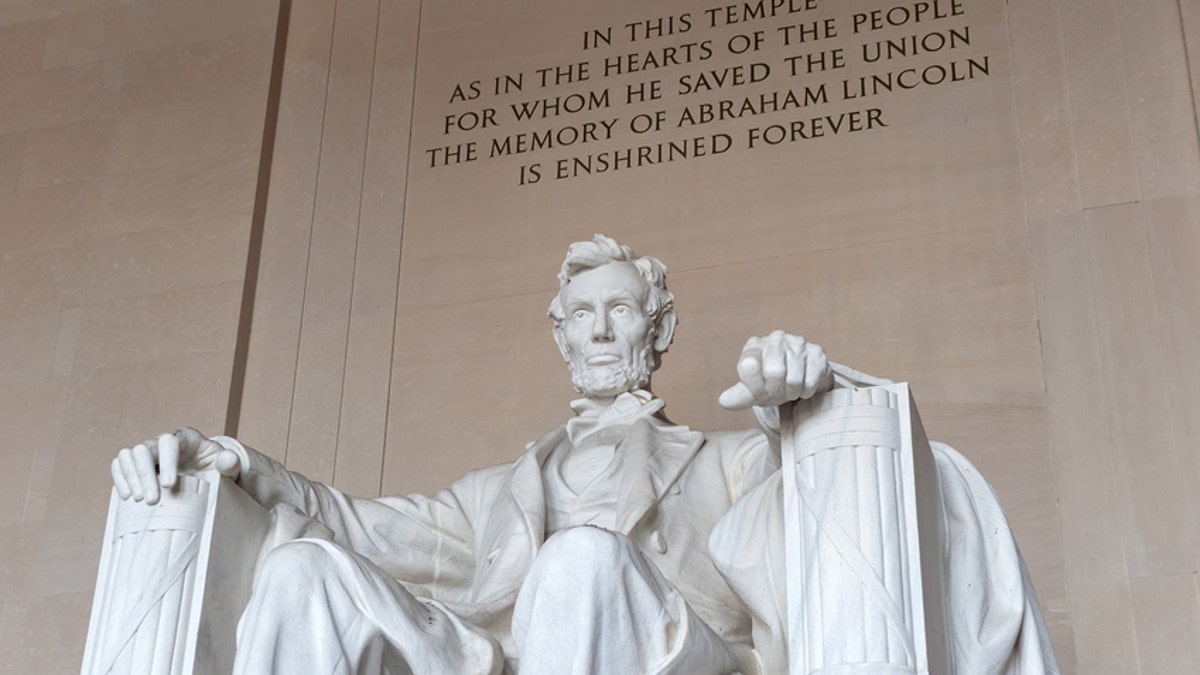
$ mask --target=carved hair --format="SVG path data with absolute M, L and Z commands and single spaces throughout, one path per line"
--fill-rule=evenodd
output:
M 614 262 L 627 262 L 632 264 L 653 290 L 647 297 L 644 310 L 656 325 L 661 314 L 673 307 L 674 296 L 666 287 L 666 266 L 656 258 L 638 255 L 629 247 L 601 234 L 595 234 L 592 240 L 577 242 L 570 245 L 558 276 L 561 290 L 574 277 L 583 272 Z M 565 319 L 565 311 L 561 303 L 561 293 L 555 295 L 548 313 L 557 326 Z

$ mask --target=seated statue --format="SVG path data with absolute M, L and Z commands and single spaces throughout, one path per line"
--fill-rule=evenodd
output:
M 555 339 L 580 395 L 571 418 L 530 445 L 515 462 L 470 472 L 434 496 L 356 498 L 304 477 L 229 437 L 207 437 L 187 428 L 121 450 L 111 467 L 119 496 L 153 504 L 185 473 L 216 468 L 272 513 L 278 543 L 260 561 L 252 594 L 237 629 L 235 673 L 638 674 L 788 673 L 787 640 L 780 620 L 783 577 L 777 570 L 780 452 L 777 407 L 839 387 L 867 386 L 881 382 L 829 362 L 819 346 L 780 331 L 748 341 L 737 363 L 738 383 L 720 395 L 720 403 L 731 410 L 754 407 L 764 430 L 701 432 L 671 422 L 649 383 L 673 337 L 677 320 L 663 264 L 601 235 L 569 246 L 550 311 Z M 951 525 L 948 548 L 973 546 L 968 563 L 956 566 L 957 586 L 973 590 L 948 597 L 955 673 L 1057 673 L 1037 603 L 995 497 L 970 465 L 946 446 L 934 445 Z

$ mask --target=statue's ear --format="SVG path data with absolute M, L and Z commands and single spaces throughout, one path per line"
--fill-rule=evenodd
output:
M 673 308 L 669 308 L 660 314 L 657 321 L 654 349 L 660 354 L 666 352 L 672 341 L 674 332 L 677 324 L 677 317 Z
M 569 348 L 566 341 L 564 331 L 561 325 L 557 322 L 556 322 L 553 329 L 553 336 L 563 358 L 564 362 L 569 362 Z

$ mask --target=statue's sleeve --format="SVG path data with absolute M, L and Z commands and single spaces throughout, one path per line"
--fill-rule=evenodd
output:
M 780 471 L 775 471 L 736 502 L 714 528 L 709 541 L 710 554 L 718 570 L 745 605 L 752 618 L 753 644 L 765 666 L 764 672 L 787 672 L 786 629 L 786 574 L 784 556 L 782 479 Z
M 1059 671 L 1042 614 L 1032 584 L 1003 510 L 992 488 L 969 461 L 948 445 L 931 440 L 930 445 L 936 459 L 948 529 L 945 558 L 948 562 L 946 585 L 947 605 L 951 609 L 950 626 L 956 672 L 994 675 L 1056 675 Z
M 780 458 L 778 452 L 774 450 L 763 430 L 750 430 L 743 432 L 737 432 L 735 439 L 721 455 L 723 471 L 730 504 L 736 502 L 778 470 L 780 466 Z
M 469 588 L 474 567 L 474 522 L 498 467 L 469 473 L 450 487 L 431 496 L 417 495 L 371 499 L 354 497 L 290 471 L 273 459 L 247 448 L 249 462 L 238 479 L 239 485 L 267 509 L 286 504 L 330 529 L 335 543 L 366 557 L 389 574 L 414 589 L 427 588 L 430 596 L 445 595 L 432 589 Z

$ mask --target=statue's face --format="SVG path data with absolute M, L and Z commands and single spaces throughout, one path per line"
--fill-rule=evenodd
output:
M 556 335 L 570 368 L 575 389 L 592 398 L 608 398 L 648 385 L 653 366 L 654 325 L 644 308 L 652 289 L 631 263 L 615 262 L 577 274 L 560 291 L 560 301 L 566 315 Z

